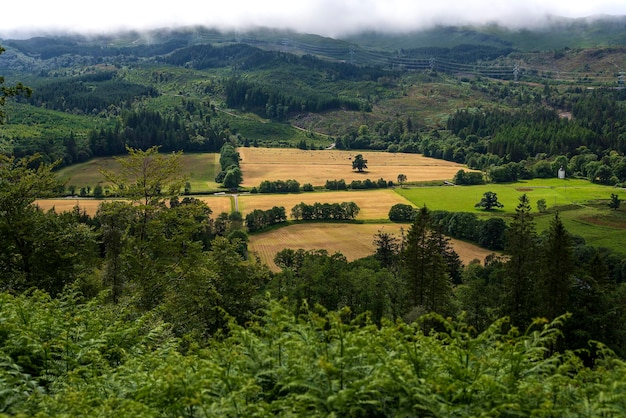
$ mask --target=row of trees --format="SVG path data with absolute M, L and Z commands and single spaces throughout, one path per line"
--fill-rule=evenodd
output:
M 394 182 L 390 181 L 387 181 L 382 178 L 377 179 L 379 180 L 374 181 L 368 178 L 364 180 L 353 180 L 349 185 L 342 179 L 327 180 L 324 187 L 328 190 L 347 190 L 348 188 L 356 190 L 363 189 L 372 189 L 392 187 Z
M 218 183 L 222 183 L 225 188 L 236 190 L 243 181 L 243 175 L 239 166 L 240 160 L 239 154 L 231 143 L 225 143 L 220 150 L 220 160 L 219 160 L 221 169 L 216 176 L 215 181 Z
M 256 190 L 256 192 L 261 193 L 298 193 L 301 191 L 300 184 L 297 180 L 289 179 L 285 181 L 281 180 L 277 180 L 273 181 L 267 180 L 262 181 L 259 186 Z M 306 190 L 310 189 L 307 185 Z
M 506 222 L 502 218 L 496 217 L 492 217 L 486 220 L 479 219 L 476 214 L 467 212 L 451 212 L 440 210 L 431 212 L 430 218 L 433 221 L 431 226 L 439 228 L 445 235 L 473 242 L 485 248 L 498 251 L 503 250 L 507 226 Z M 396 204 L 390 208 L 388 216 L 391 221 L 396 222 L 413 222 L 416 218 L 418 214 L 418 210 L 411 205 L 403 204 Z
M 256 187 L 251 190 L 252 193 L 298 193 L 301 191 L 313 191 L 313 186 L 309 183 L 305 184 L 300 187 L 300 183 L 295 180 L 289 179 L 285 181 L 281 180 L 269 181 L 271 180 L 264 180 L 257 189 Z M 394 186 L 392 181 L 387 182 L 382 177 L 375 182 L 369 179 L 361 180 L 353 180 L 349 185 L 345 183 L 345 179 L 337 180 L 327 180 L 324 187 L 329 190 L 345 190 L 349 189 L 358 190 L 384 188 Z
M 249 232 L 256 232 L 273 225 L 286 222 L 287 218 L 286 212 L 284 207 L 279 207 L 275 206 L 267 210 L 256 209 L 249 213 L 245 218 L 245 222 Z
M 302 202 L 291 209 L 291 217 L 296 220 L 354 220 L 361 209 L 353 202 L 332 203 L 321 203 L 317 202 L 311 205 Z
M 35 138 L 15 138 L 12 154 L 17 157 L 23 157 L 40 154 L 46 162 L 51 163 L 60 160 L 62 165 L 69 165 L 86 161 L 93 157 L 124 155 L 127 146 L 146 149 L 152 146 L 160 146 L 163 151 L 210 152 L 218 152 L 228 140 L 230 135 L 226 127 L 208 117 L 201 121 L 190 122 L 186 119 L 175 114 L 166 116 L 159 112 L 146 110 L 126 110 L 118 109 L 113 111 L 115 120 L 110 126 L 91 130 L 85 138 L 71 132 L 66 136 L 58 138 L 53 137 Z

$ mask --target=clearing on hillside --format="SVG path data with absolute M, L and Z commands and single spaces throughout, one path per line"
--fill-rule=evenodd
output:
M 381 178 L 396 183 L 398 174 L 405 174 L 409 182 L 417 181 L 448 180 L 452 179 L 458 170 L 466 167 L 460 164 L 426 157 L 420 154 L 415 154 L 361 151 L 319 150 L 303 150 L 291 148 L 263 148 L 243 147 L 238 149 L 241 159 L 241 167 L 244 179 L 243 186 L 248 187 L 258 186 L 262 181 L 267 180 L 271 181 L 292 179 L 296 180 L 302 184 L 309 183 L 315 186 L 325 185 L 327 180 L 344 179 L 348 185 L 351 181 L 369 179 L 375 181 Z M 368 168 L 360 174 L 352 169 L 352 159 L 358 154 L 362 154 L 367 163 Z
M 262 262 L 268 265 L 274 271 L 279 271 L 273 260 L 276 253 L 286 248 L 307 250 L 324 249 L 331 253 L 340 252 L 350 261 L 371 255 L 375 252 L 374 242 L 374 235 L 380 231 L 390 233 L 400 238 L 402 229 L 406 232 L 411 225 L 405 224 L 366 224 L 334 223 L 301 223 L 250 236 L 249 250 L 258 255 Z M 477 259 L 483 262 L 486 256 L 493 252 L 460 240 L 452 240 L 452 244 L 464 264 L 468 264 L 472 260 Z

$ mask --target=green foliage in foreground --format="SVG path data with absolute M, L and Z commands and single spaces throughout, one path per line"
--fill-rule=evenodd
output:
M 439 416 L 622 416 L 626 410 L 626 365 L 605 349 L 593 368 L 586 367 L 574 353 L 554 354 L 553 347 L 560 334 L 561 317 L 549 325 L 536 320 L 531 330 L 521 334 L 502 319 L 477 336 L 463 322 L 428 317 L 441 331 L 425 335 L 418 324 L 384 322 L 379 328 L 363 317 L 349 324 L 342 321 L 342 313 L 304 307 L 297 318 L 279 303 L 270 300 L 254 322 L 245 328 L 231 323 L 227 337 L 214 339 L 206 349 L 172 338 L 168 325 L 159 321 L 150 312 L 137 318 L 127 308 L 102 304 L 98 299 L 87 302 L 71 291 L 63 299 L 52 299 L 42 292 L 17 296 L 0 293 L 0 413 L 28 416 Z

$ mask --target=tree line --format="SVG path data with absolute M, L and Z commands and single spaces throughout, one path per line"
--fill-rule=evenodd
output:
M 243 181 L 243 175 L 240 166 L 240 156 L 233 145 L 230 143 L 224 143 L 220 150 L 220 159 L 219 161 L 221 169 L 215 177 L 215 181 L 218 183 L 222 183 L 223 187 L 234 190 L 236 190 Z
M 308 204 L 301 202 L 293 207 L 291 210 L 291 217 L 297 220 L 312 220 L 319 221 L 342 220 L 354 220 L 361 209 L 353 202 L 331 203 L 324 203 L 316 202 L 313 204 Z
M 175 113 L 166 115 L 158 111 L 142 110 L 124 110 L 118 109 L 114 111 L 118 115 L 112 126 L 92 129 L 85 138 L 71 132 L 65 138 L 16 138 L 13 142 L 12 155 L 20 158 L 40 154 L 47 163 L 60 161 L 59 167 L 83 162 L 95 157 L 122 155 L 126 153 L 126 147 L 147 149 L 153 146 L 160 146 L 163 151 L 210 152 L 219 152 L 222 146 L 230 140 L 230 133 L 227 125 L 212 119 L 207 115 L 190 123 L 191 116 L 183 119 Z

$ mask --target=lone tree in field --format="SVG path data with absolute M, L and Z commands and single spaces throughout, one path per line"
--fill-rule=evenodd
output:
M 480 202 L 474 205 L 478 208 L 482 208 L 488 212 L 494 208 L 502 208 L 504 205 L 497 200 L 497 194 L 493 192 L 489 191 L 485 192 Z
M 537 208 L 540 213 L 542 213 L 546 212 L 547 208 L 546 200 L 544 199 L 538 199 L 537 202 Z
M 618 195 L 612 193 L 611 196 L 611 198 L 608 204 L 608 206 L 614 210 L 616 210 L 620 207 L 621 203 L 621 200 L 620 200 Z
M 402 188 L 404 182 L 406 182 L 407 178 L 407 176 L 403 174 L 399 174 L 397 178 L 397 180 L 401 188 Z
M 357 154 L 352 162 L 352 170 L 357 169 L 359 173 L 360 172 L 363 172 L 367 167 L 367 162 L 368 161 L 363 158 L 362 154 Z

